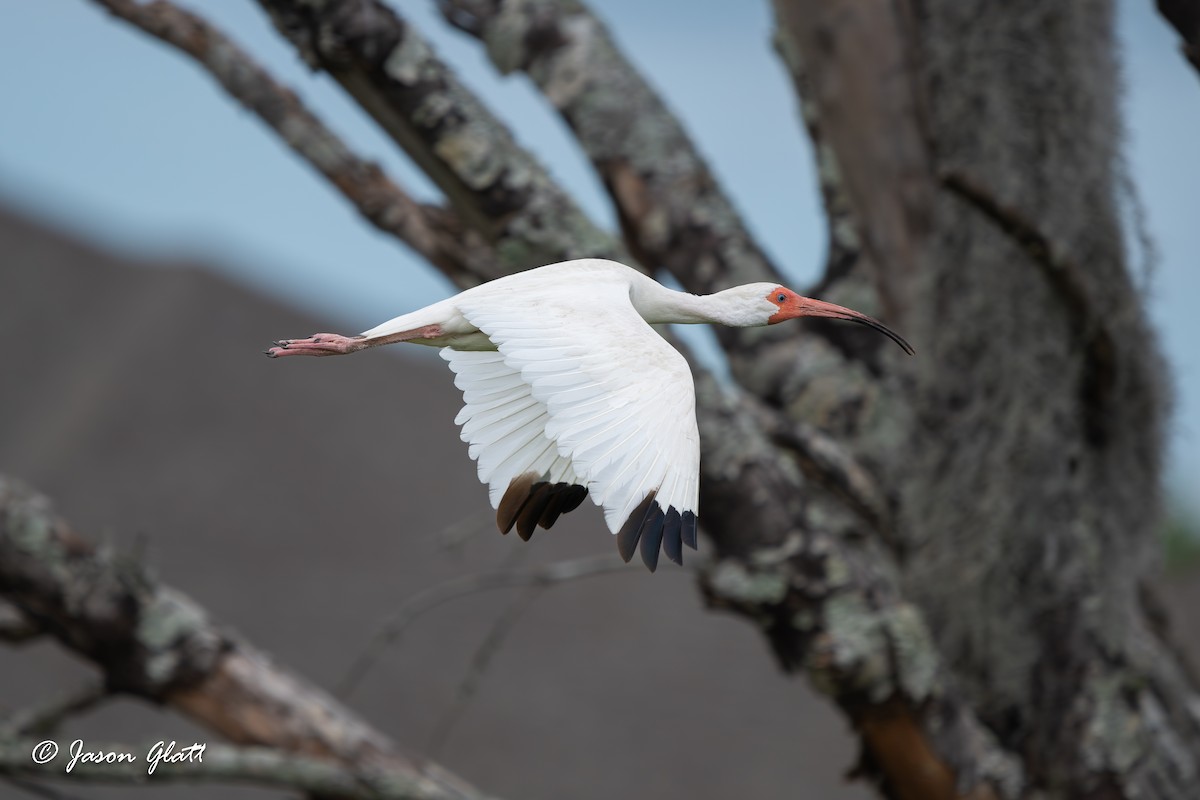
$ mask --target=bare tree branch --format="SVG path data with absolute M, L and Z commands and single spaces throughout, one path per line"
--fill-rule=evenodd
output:
M 439 757 L 455 726 L 477 691 L 479 683 L 491 662 L 519 620 L 545 590 L 545 585 L 528 586 L 505 607 L 475 651 L 462 678 L 459 682 L 450 708 L 444 713 L 429 737 L 427 751 L 434 757 Z
M 357 156 L 292 91 L 283 86 L 228 37 L 200 17 L 163 0 L 142 4 L 133 0 L 92 0 L 112 13 L 193 58 L 216 79 L 227 92 L 271 127 L 291 149 L 326 177 L 376 227 L 397 237 L 460 284 L 480 283 L 502 274 L 490 248 L 462 224 L 453 211 L 417 203 L 376 165 Z
M 0 477 L 0 595 L 46 628 L 64 645 L 96 664 L 103 671 L 106 687 L 167 705 L 234 742 L 274 747 L 287 753 L 327 758 L 355 774 L 377 774 L 404 796 L 438 800 L 472 800 L 481 796 L 477 790 L 432 762 L 407 756 L 393 743 L 313 685 L 273 664 L 264 653 L 218 629 L 188 597 L 158 583 L 137 566 L 95 549 L 54 514 L 47 499 L 8 478 Z M 28 750 L 14 756 L 27 761 Z
M 558 0 L 506 3 L 483 0 L 437 0 L 442 13 L 451 24 L 482 41 L 493 64 L 504 75 L 519 69 L 526 72 L 571 128 L 607 188 L 617 210 L 628 247 L 645 266 L 667 268 L 689 291 L 709 293 L 734 284 L 762 281 L 782 282 L 782 277 L 757 244 L 677 119 L 620 51 L 602 24 L 582 2 Z
M 461 576 L 428 588 L 410 597 L 390 619 L 380 627 L 367 647 L 350 666 L 336 690 L 339 697 L 348 697 L 361 682 L 386 648 L 399 640 L 414 621 L 429 611 L 453 599 L 495 589 L 518 587 L 544 587 L 626 569 L 627 565 L 615 553 L 554 562 L 525 569 L 504 569 L 499 571 Z
M 324 69 L 356 99 L 442 190 L 466 223 L 494 245 L 505 272 L 578 257 L 628 258 L 613 238 L 596 227 L 552 180 L 532 156 L 516 145 L 507 129 L 459 82 L 416 31 L 380 0 L 330 0 L 314 3 L 297 0 L 259 0 L 279 28 L 312 67 Z
M 68 780 L 75 783 L 145 786 L 182 783 L 201 785 L 208 784 L 239 783 L 304 792 L 314 796 L 343 798 L 350 800 L 434 800 L 445 796 L 416 781 L 382 770 L 369 767 L 355 768 L 322 758 L 261 747 L 236 747 L 206 744 L 202 750 L 192 750 L 182 760 L 154 762 L 154 753 L 163 751 L 166 743 L 132 744 L 86 740 L 82 746 L 90 753 L 132 755 L 134 760 L 123 759 L 114 763 L 79 760 L 67 771 L 72 755 L 65 747 L 51 760 L 39 764 L 32 756 L 40 743 L 32 739 L 0 740 L 0 776 Z M 174 747 L 173 752 L 178 758 L 180 750 Z M 155 771 L 147 773 L 153 762 Z
M 826 217 L 829 245 L 822 284 L 829 285 L 846 277 L 859 261 L 862 249 L 862 240 L 841 173 L 837 155 L 822 126 L 820 112 L 814 97 L 815 93 L 809 74 L 804 65 L 804 58 L 793 36 L 786 32 L 777 24 L 773 38 L 774 49 L 783 61 L 792 80 L 799 107 L 800 116 L 806 128 L 813 151 L 816 173 L 821 192 Z

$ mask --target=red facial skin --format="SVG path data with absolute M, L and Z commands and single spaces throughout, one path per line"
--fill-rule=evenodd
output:
M 914 354 L 913 349 L 903 338 L 876 320 L 859 312 L 831 303 L 801 296 L 785 287 L 777 287 L 765 298 L 779 310 L 769 318 L 768 324 L 774 324 L 790 319 L 808 316 L 848 320 L 869 326 L 892 339 L 910 355 Z

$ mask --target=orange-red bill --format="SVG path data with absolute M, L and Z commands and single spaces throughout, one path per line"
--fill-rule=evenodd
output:
M 874 318 L 853 310 L 835 304 L 809 298 L 803 298 L 798 316 L 809 316 L 848 320 L 868 326 L 890 338 L 904 350 L 908 355 L 914 355 L 915 351 L 904 338 Z

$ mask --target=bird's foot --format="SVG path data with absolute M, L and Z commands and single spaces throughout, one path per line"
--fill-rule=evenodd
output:
M 291 339 L 276 341 L 274 346 L 264 351 L 267 356 L 274 358 L 293 355 L 320 356 L 340 355 L 354 352 L 366 346 L 366 341 L 362 336 L 350 337 L 337 334 L 319 333 L 305 339 Z

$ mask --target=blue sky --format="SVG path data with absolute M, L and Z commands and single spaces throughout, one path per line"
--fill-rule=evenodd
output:
M 192 62 L 80 0 L 0 0 L 0 201 L 132 255 L 198 258 L 219 265 L 233 278 L 320 313 L 353 332 L 447 294 L 451 286 L 392 240 L 376 232 L 254 118 L 235 104 Z M 786 77 L 769 46 L 769 2 L 710 3 L 693 0 L 595 0 L 620 43 L 679 114 L 770 254 L 800 286 L 816 276 L 826 247 L 809 151 Z M 1178 401 L 1172 432 L 1172 480 L 1189 497 L 1200 480 L 1200 319 L 1192 305 L 1200 299 L 1200 274 L 1193 267 L 1200 241 L 1200 80 L 1179 54 L 1175 34 L 1156 16 L 1151 0 L 1118 0 L 1126 86 L 1127 158 L 1160 259 L 1146 286 L 1151 312 L 1174 371 Z M 561 124 L 521 76 L 497 79 L 477 44 L 442 24 L 433 0 L 409 0 L 402 9 L 595 218 L 611 228 L 614 217 L 593 174 Z M 331 81 L 304 68 L 252 0 L 186 1 L 239 40 L 362 153 L 378 161 L 415 194 L 433 200 L 437 192 Z

